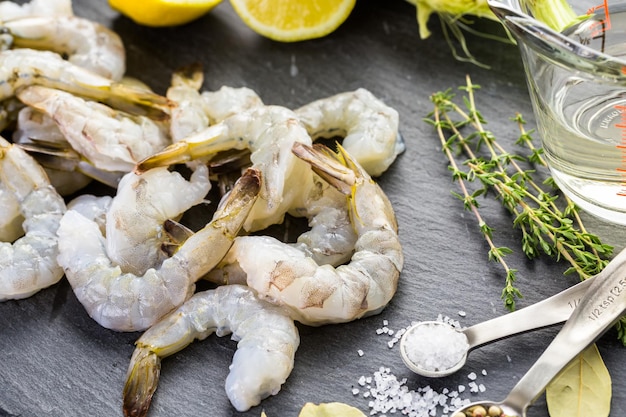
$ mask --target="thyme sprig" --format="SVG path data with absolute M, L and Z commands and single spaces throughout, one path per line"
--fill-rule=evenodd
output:
M 522 231 L 521 246 L 524 253 L 531 259 L 543 254 L 558 260 L 564 259 L 571 265 L 564 274 L 577 273 L 582 280 L 598 274 L 608 263 L 614 249 L 586 230 L 579 215 L 577 206 L 566 197 L 561 195 L 550 175 L 540 184 L 533 179 L 536 170 L 523 166 L 546 166 L 542 148 L 534 146 L 531 132 L 525 129 L 525 121 L 519 113 L 511 119 L 519 132 L 516 144 L 526 151 L 524 155 L 507 151 L 496 139 L 495 135 L 484 127 L 487 123 L 475 104 L 475 93 L 481 86 L 472 83 L 468 75 L 466 85 L 460 88 L 464 93 L 462 107 L 454 102 L 455 95 L 450 89 L 430 96 L 435 108 L 427 120 L 435 127 L 454 179 L 459 185 L 460 193 L 453 192 L 463 203 L 465 209 L 472 212 L 478 221 L 479 228 L 489 247 L 488 258 L 502 265 L 506 273 L 504 287 L 501 295 L 505 305 L 511 311 L 515 309 L 516 300 L 523 296 L 515 284 L 517 270 L 510 267 L 505 260 L 505 256 L 513 252 L 510 248 L 497 246 L 494 242 L 493 230 L 480 213 L 477 197 L 492 192 L 513 217 L 513 226 Z M 468 183 L 480 183 L 478 188 L 471 190 Z M 619 336 L 626 342 L 626 331 Z M 461 163 L 457 162 L 461 158 L 466 158 Z

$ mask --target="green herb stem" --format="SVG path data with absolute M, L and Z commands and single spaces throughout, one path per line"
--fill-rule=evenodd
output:
M 478 110 L 475 101 L 475 91 L 481 87 L 473 84 L 468 75 L 466 85 L 459 88 L 466 93 L 463 98 L 465 109 L 456 104 L 450 90 L 434 94 L 430 97 L 435 106 L 429 120 L 435 127 L 450 165 L 450 169 L 461 190 L 457 197 L 464 201 L 464 207 L 477 218 L 481 232 L 489 245 L 489 259 L 498 262 L 505 268 L 506 276 L 502 297 L 507 308 L 515 309 L 515 299 L 521 297 L 521 292 L 514 286 L 516 270 L 509 267 L 504 260 L 505 255 L 513 251 L 508 248 L 498 248 L 493 239 L 493 231 L 480 213 L 476 196 L 492 192 L 513 217 L 513 225 L 522 232 L 522 250 L 530 258 L 545 254 L 558 260 L 564 259 L 571 265 L 564 273 L 576 272 L 582 280 L 598 274 L 607 264 L 613 248 L 600 242 L 598 237 L 587 232 L 578 213 L 578 208 L 568 199 L 561 195 L 550 176 L 541 186 L 532 179 L 535 170 L 522 168 L 521 162 L 547 167 L 542 155 L 543 149 L 533 146 L 531 132 L 526 131 L 524 118 L 518 114 L 512 119 L 516 124 L 520 134 L 516 144 L 523 146 L 530 151 L 530 157 L 508 152 L 497 140 L 494 134 L 485 128 L 486 121 Z M 472 193 L 465 182 L 478 181 L 482 187 Z M 462 155 L 467 158 L 463 163 L 467 170 L 462 170 L 456 159 Z M 559 209 L 559 201 L 565 201 L 565 208 Z

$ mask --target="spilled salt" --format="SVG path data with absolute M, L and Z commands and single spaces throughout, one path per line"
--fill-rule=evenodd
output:
M 369 399 L 368 404 L 370 411 L 370 415 L 383 414 L 395 414 L 412 417 L 428 417 L 442 414 L 444 415 L 470 403 L 470 399 L 461 397 L 458 391 L 445 388 L 438 391 L 427 385 L 413 390 L 408 387 L 406 378 L 398 379 L 387 367 L 381 367 L 374 374 L 371 383 L 363 384 L 361 389 L 363 398 Z M 359 382 L 364 381 L 365 377 L 360 377 Z
M 388 367 L 381 367 L 371 376 L 359 376 L 357 385 L 352 387 L 352 393 L 356 396 L 360 394 L 362 398 L 367 400 L 371 415 L 378 415 L 382 417 L 394 415 L 413 417 L 428 417 L 435 416 L 448 417 L 455 410 L 468 404 L 474 400 L 465 397 L 465 395 L 473 396 L 486 391 L 486 386 L 478 380 L 479 376 L 474 372 L 467 375 L 468 385 L 461 384 L 456 385 L 456 389 L 446 388 L 435 390 L 428 385 L 412 389 L 407 385 L 408 379 L 396 377 Z M 383 320 L 382 326 L 376 333 L 387 339 L 387 344 L 391 349 L 406 332 L 408 327 L 402 328 L 395 331 L 390 329 L 388 320 Z M 458 322 L 440 314 L 437 321 L 446 323 L 457 329 L 462 328 Z M 485 377 L 488 373 L 483 369 L 480 374 Z M 382 327 L 387 328 L 384 332 Z

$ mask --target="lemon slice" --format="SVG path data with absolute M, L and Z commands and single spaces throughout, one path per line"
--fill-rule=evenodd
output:
M 322 37 L 334 31 L 346 20 L 355 5 L 356 0 L 231 0 L 231 4 L 244 23 L 257 33 L 271 39 L 284 42 L 294 42 Z
M 176 26 L 191 22 L 207 13 L 223 0 L 109 0 L 109 4 L 113 9 L 130 18 L 137 23 L 142 25 L 156 27 Z

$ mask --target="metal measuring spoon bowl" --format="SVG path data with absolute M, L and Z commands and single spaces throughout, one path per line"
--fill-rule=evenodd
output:
M 517 334 L 561 323 L 568 319 L 581 298 L 588 290 L 595 278 L 590 278 L 548 298 L 524 308 L 462 329 L 440 321 L 423 321 L 409 327 L 400 341 L 400 350 L 403 361 L 409 369 L 420 375 L 430 377 L 442 377 L 450 375 L 463 367 L 470 351 L 479 346 Z M 439 349 L 442 353 L 455 358 L 447 361 L 439 360 L 439 362 L 446 362 L 445 366 L 422 365 L 425 361 L 421 359 L 420 354 L 428 353 L 429 349 Z M 465 338 L 466 344 L 465 353 L 455 352 L 459 348 L 456 344 L 461 344 L 461 338 Z M 425 329 L 436 336 L 426 337 Z
M 420 375 L 428 377 L 441 377 L 449 375 L 457 371 L 465 364 L 470 345 L 466 335 L 460 330 L 445 322 L 439 321 L 422 321 L 410 326 L 403 335 L 400 342 L 400 350 L 402 359 L 409 369 Z

